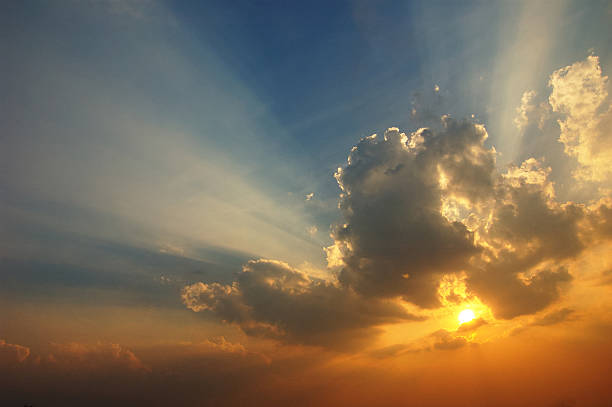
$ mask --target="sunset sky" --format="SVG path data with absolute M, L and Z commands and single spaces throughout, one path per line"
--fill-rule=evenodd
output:
M 489 406 L 587 407 L 612 406 L 612 84 L 612 3 L 608 1 L 309 1 L 7 0 L 0 5 L 0 406 Z

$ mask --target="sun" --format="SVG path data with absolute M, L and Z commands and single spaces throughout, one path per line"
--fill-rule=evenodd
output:
M 472 321 L 475 317 L 475 312 L 470 309 L 465 309 L 459 313 L 458 318 L 460 324 L 466 323 Z

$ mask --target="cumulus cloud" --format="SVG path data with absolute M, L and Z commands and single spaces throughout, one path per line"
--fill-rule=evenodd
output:
M 317 345 L 322 344 L 327 345 L 356 343 L 367 340 L 375 331 L 374 327 L 381 324 L 416 319 L 414 315 L 409 314 L 398 302 L 383 300 L 365 300 L 353 291 L 340 286 L 336 282 L 315 279 L 279 260 L 252 260 L 246 264 L 236 280 L 231 285 L 196 283 L 183 288 L 182 298 L 186 306 L 195 311 L 211 311 L 224 321 L 238 325 L 245 333 L 281 339 L 288 341 Z
M 583 247 L 579 235 L 579 222 L 584 218 L 584 207 L 570 203 L 556 203 L 553 184 L 547 179 L 550 169 L 542 167 L 537 160 L 531 159 L 500 174 L 495 167 L 495 149 L 485 147 L 486 130 L 479 124 L 442 117 L 442 130 L 421 129 L 407 136 L 396 129 L 389 129 L 381 140 L 371 137 L 362 140 L 352 151 L 346 167 L 339 169 L 335 175 L 342 190 L 340 206 L 345 221 L 334 229 L 335 245 L 327 250 L 334 264 L 342 263 L 339 281 L 366 296 L 399 297 L 422 307 L 440 306 L 438 289 L 442 274 L 466 271 L 468 288 L 492 307 L 496 316 L 506 318 L 538 311 L 557 299 L 562 284 L 572 279 L 565 269 L 544 269 L 545 261 L 564 259 L 577 255 Z
M 516 109 L 517 115 L 514 120 L 514 123 L 517 128 L 522 131 L 527 125 L 529 121 L 528 114 L 535 109 L 532 101 L 536 94 L 536 91 L 527 91 L 522 94 L 521 100 L 521 105 Z
M 543 115 L 541 111 L 539 111 L 538 107 L 534 100 L 537 95 L 535 91 L 531 90 L 523 93 L 521 100 L 521 105 L 516 109 L 517 115 L 514 120 L 514 123 L 520 131 L 524 131 L 527 126 L 533 121 L 533 116 L 535 115 L 540 123 L 543 119 Z
M 609 180 L 611 170 L 608 164 L 612 159 L 612 107 L 609 96 L 609 80 L 603 73 L 597 56 L 590 56 L 585 59 L 552 72 L 548 82 L 551 91 L 548 97 L 537 95 L 535 91 L 525 91 L 514 122 L 523 136 L 523 149 L 527 153 L 546 156 L 556 164 L 558 171 L 566 167 L 571 168 L 573 178 L 583 182 L 601 182 Z M 556 156 L 556 146 L 549 142 L 555 139 L 562 146 L 565 157 L 573 159 L 575 165 L 564 163 L 561 157 Z
M 548 169 L 543 169 L 536 160 L 530 159 L 518 167 L 510 168 L 496 188 L 496 196 L 488 216 L 487 226 L 481 230 L 480 241 L 484 247 L 484 256 L 478 259 L 469 273 L 467 282 L 469 287 L 492 308 L 496 316 L 506 318 L 537 312 L 556 300 L 563 284 L 571 281 L 572 277 L 565 268 L 548 264 L 577 256 L 584 247 L 580 234 L 582 221 L 585 216 L 585 207 L 570 202 L 561 204 L 554 200 L 554 188 L 547 178 Z
M 211 312 L 223 321 L 237 325 L 248 334 L 269 336 L 292 342 L 329 345 L 339 340 L 374 334 L 378 325 L 415 318 L 406 312 L 401 302 L 410 303 L 424 309 L 442 307 L 440 281 L 450 275 L 460 275 L 465 287 L 464 294 L 454 302 L 476 297 L 489 307 L 496 318 L 509 319 L 542 311 L 559 299 L 564 288 L 574 280 L 567 267 L 592 241 L 612 238 L 612 205 L 609 197 L 600 197 L 596 202 L 582 203 L 559 200 L 551 176 L 553 169 L 542 160 L 531 157 L 502 169 L 497 166 L 495 148 L 487 145 L 488 134 L 483 124 L 442 116 L 438 124 L 407 134 L 390 127 L 382 137 L 375 135 L 364 138 L 351 150 L 346 164 L 334 174 L 341 191 L 338 206 L 342 219 L 331 227 L 333 244 L 325 249 L 329 267 L 335 271 L 328 278 L 316 279 L 277 260 L 250 260 L 232 284 L 196 283 L 183 288 L 183 302 L 191 310 Z M 603 173 L 595 168 L 606 153 L 594 146 L 605 141 L 593 132 L 602 130 L 608 110 L 602 108 L 607 97 L 607 78 L 603 77 L 596 56 L 555 72 L 551 77 L 552 92 L 548 102 L 537 102 L 535 92 L 525 92 L 515 125 L 523 131 L 534 126 L 546 133 L 554 116 L 567 153 L 578 158 L 584 180 L 587 173 L 594 180 Z M 440 335 L 439 349 L 463 346 L 462 338 Z M 478 321 L 463 328 L 465 332 L 477 329 L 485 321 Z
M 604 197 L 591 205 L 588 217 L 588 223 L 591 228 L 589 237 L 593 239 L 604 240 L 612 238 L 612 199 L 609 197 Z
M 477 204 L 492 193 L 494 161 L 494 151 L 483 147 L 487 134 L 483 126 L 467 122 L 459 122 L 446 117 L 442 120 L 443 132 L 435 132 L 430 129 L 420 129 L 408 136 L 394 128 L 389 129 L 381 140 L 374 136 L 363 139 L 351 152 L 346 166 L 339 169 L 335 176 L 342 191 L 339 206 L 345 221 L 335 226 L 333 233 L 335 247 L 327 252 L 342 253 L 343 268 L 339 276 L 340 282 L 364 295 L 379 297 L 401 297 L 422 307 L 435 307 L 439 305 L 437 294 L 438 281 L 442 273 L 459 270 L 468 265 L 469 258 L 480 251 L 474 241 L 474 234 L 463 223 L 446 217 L 443 212 L 446 196 Z
M 564 144 L 566 153 L 576 158 L 581 167 L 575 174 L 578 178 L 595 181 L 601 181 L 610 175 L 611 169 L 609 164 L 612 160 L 612 107 L 608 98 L 608 77 L 603 75 L 597 56 L 589 56 L 586 60 L 577 62 L 554 72 L 550 78 L 549 85 L 552 89 L 549 99 L 550 105 L 554 111 L 562 114 L 559 123 L 561 130 L 559 141 Z
M 558 299 L 563 284 L 571 281 L 572 277 L 565 269 L 552 271 L 548 270 L 539 271 L 535 276 L 525 280 L 519 277 L 518 273 L 490 271 L 474 275 L 469 282 L 471 287 L 486 304 L 491 307 L 496 317 L 508 319 L 521 315 L 530 314 L 543 309 Z

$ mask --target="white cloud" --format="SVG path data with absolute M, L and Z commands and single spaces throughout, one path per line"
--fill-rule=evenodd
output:
M 612 160 L 612 106 L 609 102 L 608 95 L 609 82 L 608 77 L 603 75 L 597 56 L 589 56 L 586 60 L 580 61 L 556 71 L 551 75 L 549 83 L 552 89 L 549 99 L 550 106 L 554 112 L 559 112 L 563 116 L 558 120 L 561 130 L 559 141 L 563 143 L 567 154 L 576 158 L 580 166 L 574 175 L 580 179 L 588 181 L 604 181 L 612 172 L 610 164 Z

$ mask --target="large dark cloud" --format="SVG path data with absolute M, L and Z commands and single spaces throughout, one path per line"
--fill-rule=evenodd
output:
M 463 223 L 446 219 L 441 210 L 444 194 L 453 193 L 459 197 L 478 202 L 490 194 L 493 182 L 494 154 L 482 145 L 488 135 L 482 126 L 466 122 L 460 123 L 444 117 L 442 133 L 423 128 L 409 137 L 395 129 L 389 129 L 381 140 L 371 137 L 362 140 L 351 152 L 347 166 L 338 170 L 336 177 L 343 191 L 339 204 L 345 222 L 336 226 L 333 233 L 338 251 L 343 252 L 342 261 L 344 265 L 339 277 L 342 283 L 366 296 L 389 297 L 399 296 L 423 307 L 438 306 L 437 289 L 440 273 L 458 270 L 466 266 L 470 257 L 478 253 L 473 234 Z M 446 186 L 440 182 L 441 176 L 446 177 Z
M 492 309 L 496 317 L 509 319 L 521 315 L 534 313 L 546 307 L 559 298 L 559 294 L 563 284 L 572 280 L 571 275 L 564 269 L 552 271 L 548 270 L 539 271 L 534 277 L 524 280 L 519 277 L 518 272 L 488 271 L 472 274 L 468 280 L 470 288 Z
M 553 186 L 547 179 L 547 171 L 541 168 L 536 160 L 530 159 L 518 167 L 510 168 L 496 187 L 496 196 L 491 209 L 487 226 L 482 231 L 482 245 L 487 246 L 483 255 L 468 272 L 468 286 L 491 307 L 497 317 L 508 318 L 539 311 L 557 299 L 562 285 L 572 280 L 572 276 L 563 268 L 550 265 L 578 255 L 585 247 L 580 237 L 581 229 L 580 223 L 585 215 L 585 207 L 571 203 L 559 204 L 553 198 Z
M 346 167 L 339 169 L 336 177 L 342 190 L 340 206 L 345 221 L 334 230 L 335 245 L 327 251 L 343 266 L 338 279 L 343 284 L 366 296 L 399 297 L 422 307 L 439 306 L 438 288 L 440 275 L 451 272 L 466 272 L 468 288 L 492 307 L 496 317 L 507 318 L 539 311 L 557 299 L 562 284 L 572 279 L 566 269 L 544 268 L 545 262 L 562 260 L 578 255 L 584 247 L 580 237 L 580 221 L 585 217 L 585 207 L 571 203 L 561 204 L 555 201 L 553 184 L 547 179 L 550 171 L 533 158 L 500 174 L 495 168 L 495 150 L 485 148 L 486 132 L 482 125 L 443 117 L 441 132 L 423 128 L 408 137 L 395 129 L 388 130 L 382 140 L 372 137 L 362 140 L 352 151 Z
M 439 291 L 441 277 L 454 273 L 462 276 L 468 297 L 477 297 L 490 307 L 496 318 L 508 319 L 541 311 L 559 299 L 563 289 L 574 280 L 567 267 L 593 240 L 610 239 L 610 200 L 605 189 L 600 189 L 596 201 L 579 203 L 557 199 L 551 168 L 533 157 L 500 170 L 496 165 L 497 152 L 486 144 L 487 132 L 483 124 L 442 116 L 439 124 L 407 134 L 390 127 L 381 138 L 375 135 L 362 139 L 351 151 L 346 164 L 334 174 L 341 190 L 338 206 L 342 219 L 332 226 L 333 245 L 326 248 L 329 266 L 338 270 L 328 281 L 315 280 L 283 263 L 271 260 L 250 261 L 232 285 L 198 283 L 184 288 L 183 298 L 186 305 L 196 311 L 208 310 L 227 322 L 238 324 L 246 333 L 271 335 L 295 342 L 325 344 L 355 336 L 355 332 L 372 333 L 377 325 L 411 318 L 398 304 L 401 299 L 424 309 L 442 306 Z M 577 81 L 580 71 L 600 86 L 596 106 L 602 105 L 606 79 L 596 80 L 601 74 L 595 59 L 589 58 L 588 63 L 569 69 L 571 80 L 555 76 L 550 104 L 532 105 L 534 93 L 527 93 L 517 119 L 519 129 L 540 127 L 549 122 L 553 110 L 563 110 L 565 121 L 578 117 L 588 127 L 588 114 L 596 115 L 597 109 L 581 110 L 576 98 L 588 91 Z M 581 156 L 576 152 L 593 146 L 587 138 L 575 136 L 574 149 L 565 153 Z M 561 130 L 567 131 L 569 124 L 560 121 Z M 577 182 L 566 170 L 567 181 Z M 604 120 L 596 116 L 596 124 Z
M 210 310 L 224 321 L 237 324 L 242 330 L 249 334 L 277 338 L 291 342 L 344 347 L 363 344 L 369 340 L 376 331 L 373 327 L 380 324 L 417 319 L 396 302 L 383 299 L 366 300 L 353 291 L 333 282 L 314 279 L 282 262 L 271 260 L 248 261 L 232 285 L 197 283 L 183 288 L 183 300 L 188 307 L 195 311 Z

